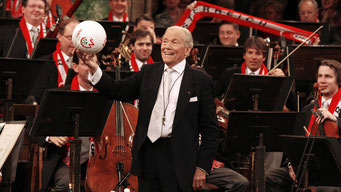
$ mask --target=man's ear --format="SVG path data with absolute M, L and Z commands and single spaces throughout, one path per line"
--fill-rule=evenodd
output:
M 78 65 L 75 63 L 72 64 L 72 68 L 77 74 L 78 72 Z
M 130 49 L 134 51 L 134 47 L 133 44 L 129 43 L 129 47 L 132 48 Z

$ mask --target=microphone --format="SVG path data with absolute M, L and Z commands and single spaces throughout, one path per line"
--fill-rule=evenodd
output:
M 17 27 L 16 30 L 15 34 L 11 42 L 11 44 L 8 51 L 6 55 L 6 57 L 7 59 L 13 47 L 15 39 L 17 38 L 18 32 L 20 28 L 21 27 Z
M 59 19 L 60 22 L 63 14 L 63 12 L 61 6 L 58 4 L 56 4 L 56 13 Z

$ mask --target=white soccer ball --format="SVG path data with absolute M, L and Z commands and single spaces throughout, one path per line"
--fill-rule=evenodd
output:
M 89 21 L 84 21 L 77 25 L 74 30 L 72 36 L 72 40 L 75 47 L 77 49 L 83 52 L 91 54 L 95 54 L 101 51 L 105 45 L 106 43 L 107 36 L 105 31 L 101 24 L 95 21 L 93 21 L 87 20 Z

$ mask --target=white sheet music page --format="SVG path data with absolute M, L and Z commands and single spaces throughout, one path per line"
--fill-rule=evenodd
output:
M 0 170 L 11 152 L 19 136 L 23 129 L 25 124 L 5 124 L 5 126 L 2 131 L 0 135 Z

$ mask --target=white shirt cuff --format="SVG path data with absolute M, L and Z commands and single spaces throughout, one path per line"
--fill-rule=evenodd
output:
M 49 139 L 49 136 L 47 136 L 45 140 L 47 143 L 51 143 Z
M 88 79 L 91 83 L 92 85 L 96 85 L 98 83 L 102 76 L 102 72 L 103 73 L 101 69 L 99 68 L 101 67 L 98 67 L 95 73 L 91 76 L 90 72 L 88 75 Z

